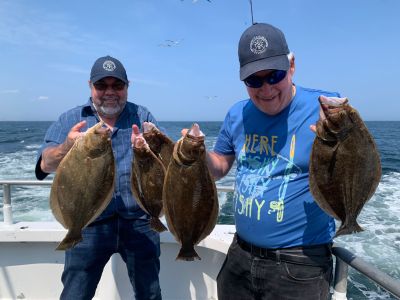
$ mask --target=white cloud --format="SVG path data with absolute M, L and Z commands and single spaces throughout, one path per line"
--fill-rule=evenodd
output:
M 49 99 L 49 97 L 47 96 L 39 96 L 37 99 L 37 100 L 44 101 Z
M 113 43 L 99 40 L 92 34 L 85 32 L 75 24 L 74 17 L 63 13 L 59 13 L 49 12 L 43 9 L 38 9 L 33 6 L 22 5 L 23 2 L 2 0 L 0 3 L 0 42 L 27 47 L 34 46 L 54 50 L 69 51 L 75 53 L 82 53 L 87 52 L 91 45 L 111 47 Z M 32 2 L 24 2 L 29 4 Z
M 16 94 L 20 92 L 18 89 L 8 89 L 4 90 L 0 90 L 0 94 Z

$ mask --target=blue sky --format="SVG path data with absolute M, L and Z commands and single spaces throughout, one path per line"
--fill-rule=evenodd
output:
M 63 111 L 86 102 L 89 96 L 88 80 L 91 67 L 96 58 L 109 54 L 121 60 L 125 66 L 130 80 L 129 100 L 147 107 L 159 121 L 221 121 L 232 104 L 247 97 L 246 89 L 239 79 L 239 65 L 237 55 L 237 45 L 241 34 L 251 23 L 249 0 L 136 0 L 112 1 L 74 0 L 62 1 L 40 0 L 0 0 L 0 121 L 19 120 L 55 120 Z M 254 21 L 272 23 L 285 33 L 289 46 L 296 58 L 295 83 L 302 86 L 340 92 L 359 111 L 364 120 L 400 120 L 400 100 L 398 94 L 398 73 L 400 69 L 400 0 L 338 0 L 334 1 L 312 0 L 253 0 Z

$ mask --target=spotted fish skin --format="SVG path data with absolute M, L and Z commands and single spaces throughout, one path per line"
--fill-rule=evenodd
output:
M 163 164 L 166 170 L 167 169 L 171 158 L 174 146 L 174 142 L 157 128 L 153 123 L 149 122 L 144 122 L 143 127 L 144 129 L 143 136 L 152 151 L 160 160 Z
M 89 224 L 101 214 L 107 206 L 111 200 L 114 188 L 115 163 L 111 143 L 109 129 L 103 127 L 103 123 L 98 123 L 87 130 L 85 134 L 77 139 L 72 147 L 60 163 L 56 170 L 50 193 L 50 206 L 53 214 L 58 222 L 60 222 L 68 231 L 67 235 L 61 242 L 56 249 L 61 250 L 69 249 L 82 240 L 81 230 Z
M 166 171 L 164 166 L 162 163 L 151 150 L 149 146 L 143 138 L 138 138 L 139 142 L 135 142 L 135 145 L 133 149 L 134 157 L 132 164 L 131 186 L 133 194 L 137 200 L 139 205 L 150 217 L 150 224 L 152 229 L 158 232 L 162 232 L 168 229 L 162 223 L 159 218 L 163 216 L 163 208 L 162 193 L 164 180 Z
M 204 143 L 204 136 L 201 136 L 197 133 L 200 132 L 198 125 L 194 124 L 191 131 L 182 138 L 175 144 L 172 158 L 168 167 L 164 183 L 163 195 L 165 215 L 169 230 L 181 245 L 180 251 L 176 259 L 181 260 L 192 261 L 200 258 L 193 247 L 211 233 L 217 221 L 218 211 L 218 202 L 216 186 L 207 166 L 206 159 L 206 151 Z
M 381 166 L 379 154 L 373 138 L 356 109 L 350 106 L 346 98 L 329 98 L 320 96 L 321 109 L 321 117 L 316 126 L 316 137 L 313 143 L 309 169 L 310 177 L 310 190 L 318 205 L 328 214 L 341 221 L 341 225 L 335 235 L 338 236 L 363 231 L 357 222 L 357 218 L 364 205 L 373 195 L 379 183 L 381 176 Z

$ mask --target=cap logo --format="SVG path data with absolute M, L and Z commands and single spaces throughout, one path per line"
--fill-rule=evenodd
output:
M 268 43 L 267 39 L 263 36 L 254 36 L 251 41 L 250 44 L 250 50 L 255 54 L 261 54 L 265 52 L 267 47 L 268 47 Z
M 116 68 L 116 66 L 113 61 L 109 60 L 108 60 L 104 62 L 103 65 L 103 69 L 107 71 L 111 71 L 110 72 L 115 70 Z

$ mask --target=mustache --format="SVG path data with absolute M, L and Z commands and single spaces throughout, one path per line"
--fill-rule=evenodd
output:
M 100 98 L 100 101 L 104 102 L 105 101 L 118 101 L 119 103 L 120 97 L 116 96 L 104 96 Z

